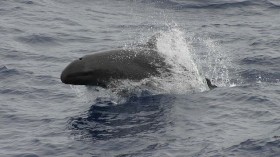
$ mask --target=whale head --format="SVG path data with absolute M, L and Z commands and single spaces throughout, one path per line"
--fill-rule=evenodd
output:
M 90 69 L 86 68 L 86 61 L 84 61 L 84 58 L 80 58 L 76 60 L 75 60 L 68 65 L 63 71 L 61 74 L 60 78 L 62 82 L 66 84 L 79 85 L 93 85 L 97 86 L 106 87 L 106 82 L 105 84 L 104 79 L 100 80 L 100 76 L 104 75 L 106 72 L 99 70 Z

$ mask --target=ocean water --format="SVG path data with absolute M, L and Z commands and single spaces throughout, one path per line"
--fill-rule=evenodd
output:
M 280 1 L 274 0 L 127 0 L 0 0 L 0 147 L 0 157 L 7 157 L 132 157 L 261 157 L 280 157 L 280 17 Z M 140 82 L 123 81 L 121 86 L 116 89 L 106 89 L 82 86 L 72 86 L 61 83 L 60 76 L 63 69 L 74 59 L 97 52 L 115 49 L 135 48 L 157 35 L 156 45 L 158 50 L 174 68 L 172 76 L 164 76 L 157 78 L 148 78 Z M 218 88 L 209 91 L 202 80 L 209 77 Z M 117 92 L 125 89 L 131 92 L 125 96 L 120 96 Z M 146 86 L 145 82 L 152 82 L 154 87 Z M 186 74 L 185 69 L 191 72 Z

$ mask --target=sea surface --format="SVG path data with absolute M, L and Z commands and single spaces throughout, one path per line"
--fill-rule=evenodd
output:
M 0 0 L 0 157 L 151 157 L 280 157 L 280 1 L 276 0 L 35 0 Z M 96 87 L 65 85 L 60 80 L 61 71 L 72 61 L 87 54 L 117 49 L 134 49 L 144 44 L 153 37 L 157 37 L 156 46 L 159 52 L 173 68 L 172 75 L 146 79 L 139 82 L 133 82 L 129 80 L 120 80 L 121 85 L 112 89 Z M 219 87 L 210 91 L 205 85 L 204 76 L 210 79 Z M 124 90 L 129 92 L 125 96 L 118 94 Z

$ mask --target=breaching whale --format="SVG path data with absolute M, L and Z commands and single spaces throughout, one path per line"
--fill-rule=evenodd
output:
M 122 49 L 118 50 L 114 50 L 87 55 L 76 60 L 69 64 L 63 71 L 61 75 L 61 81 L 66 84 L 79 85 L 87 85 L 98 86 L 106 88 L 112 80 L 124 80 L 126 79 L 134 81 L 139 81 L 146 78 L 153 77 L 161 76 L 162 73 L 166 73 L 170 72 L 171 66 L 165 62 L 165 58 L 158 53 L 155 49 L 147 48 L 138 48 L 140 49 L 126 50 Z M 211 84 L 210 80 L 206 78 L 206 83 L 211 90 L 217 86 Z
M 138 50 L 113 50 L 105 52 L 96 53 L 91 55 L 87 55 L 74 61 L 67 66 L 63 71 L 61 75 L 61 81 L 66 84 L 81 85 L 93 85 L 97 86 L 106 87 L 111 80 L 120 79 L 127 79 L 135 81 L 138 81 L 151 76 L 160 76 L 161 72 L 168 71 L 169 67 L 164 61 L 164 58 L 159 55 L 156 51 L 151 49 L 147 50 L 140 49 Z

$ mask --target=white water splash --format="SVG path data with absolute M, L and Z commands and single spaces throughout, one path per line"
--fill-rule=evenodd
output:
M 168 64 L 172 67 L 170 72 L 163 73 L 161 77 L 151 77 L 143 80 L 139 82 L 133 82 L 127 83 L 121 87 L 123 88 L 129 88 L 129 90 L 134 92 L 138 89 L 147 89 L 154 94 L 161 94 L 165 93 L 174 94 L 184 94 L 192 92 L 201 92 L 209 89 L 206 83 L 204 76 L 201 76 L 197 66 L 193 59 L 193 55 L 191 51 L 192 47 L 190 43 L 186 41 L 185 36 L 187 35 L 175 24 L 169 26 L 169 29 L 156 32 L 151 38 L 156 38 L 155 44 L 157 50 L 161 56 L 165 58 L 167 64 Z M 142 39 L 138 39 L 141 44 L 137 43 L 134 46 L 143 44 L 144 39 L 140 38 Z M 126 48 L 132 49 L 133 45 L 126 44 Z M 127 86 L 128 84 L 133 86 Z M 148 41 L 150 42 L 151 37 Z
M 157 46 L 158 50 L 166 59 L 167 63 L 172 66 L 171 72 L 171 76 L 163 77 L 161 81 L 165 84 L 163 86 L 166 92 L 171 93 L 181 94 L 192 91 L 204 91 L 208 89 L 207 84 L 206 86 L 205 78 L 201 76 L 197 67 L 194 61 L 193 56 L 191 52 L 191 46 L 185 39 L 185 33 L 175 26 L 167 31 L 161 31 L 157 42 Z
M 212 83 L 218 86 L 219 87 L 232 87 L 236 86 L 236 84 L 230 82 L 229 69 L 229 67 L 233 69 L 232 64 L 230 58 L 227 54 L 222 48 L 219 43 L 207 37 L 194 37 L 189 39 L 192 44 L 194 48 L 193 48 L 195 61 L 199 67 L 200 71 L 205 77 L 210 79 Z
M 159 53 L 165 58 L 167 63 L 172 67 L 168 73 L 163 73 L 161 77 L 152 77 L 144 79 L 138 82 L 134 82 L 130 80 L 122 80 L 114 82 L 107 90 L 99 87 L 71 87 L 74 89 L 78 96 L 87 101 L 94 101 L 98 98 L 107 98 L 117 103 L 123 102 L 128 97 L 132 94 L 136 96 L 142 96 L 147 90 L 149 94 L 184 94 L 192 92 L 200 92 L 209 90 L 205 80 L 205 76 L 210 78 L 213 82 L 219 86 L 231 86 L 229 83 L 228 66 L 229 61 L 219 49 L 219 47 L 216 43 L 209 39 L 199 39 L 199 41 L 205 48 L 204 54 L 197 54 L 193 45 L 193 41 L 191 37 L 187 41 L 185 32 L 181 30 L 178 26 L 171 26 L 170 28 L 164 31 L 160 31 L 155 33 L 157 35 L 156 40 L 156 47 Z M 130 44 L 129 49 L 134 48 Z M 142 43 L 144 39 L 139 39 Z
M 71 89 L 75 91 L 76 95 L 79 97 L 82 102 L 91 103 L 95 103 L 97 99 L 100 99 L 107 100 L 116 104 L 121 102 L 124 101 L 122 97 L 118 96 L 119 95 L 115 93 L 110 90 L 105 89 L 101 87 L 93 86 L 76 86 L 70 85 Z
M 206 75 L 211 76 L 209 77 L 213 78 L 213 81 L 220 86 L 224 86 L 222 87 L 229 86 L 230 84 L 228 67 L 230 63 L 230 62 L 229 58 L 224 55 L 219 49 L 219 48 L 218 44 L 209 39 L 204 41 L 208 49 L 207 53 L 208 61 L 208 65 L 211 65 L 209 71 L 206 72 Z

